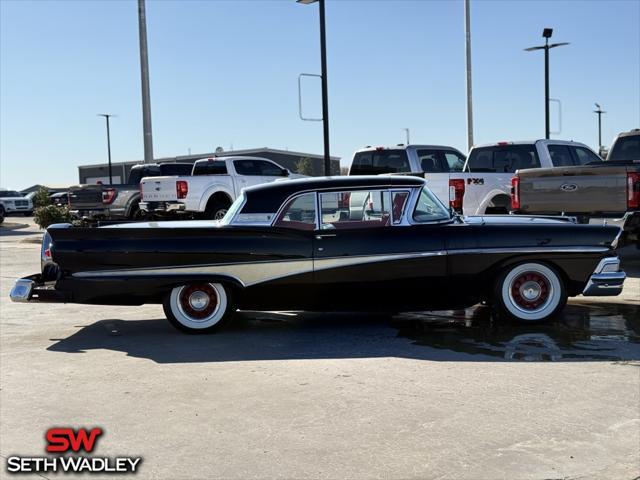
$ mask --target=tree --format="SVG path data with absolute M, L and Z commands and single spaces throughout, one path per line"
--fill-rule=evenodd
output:
M 313 164 L 312 160 L 308 157 L 302 157 L 296 164 L 296 172 L 303 175 L 313 175 Z
M 33 204 L 34 208 L 42 207 L 50 205 L 49 191 L 47 187 L 41 186 L 36 193 L 33 198 Z

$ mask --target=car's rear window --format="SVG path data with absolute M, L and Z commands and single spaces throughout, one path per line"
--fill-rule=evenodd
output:
M 177 176 L 190 175 L 193 165 L 184 163 L 185 164 L 176 164 L 169 163 L 165 164 L 160 165 L 161 176 Z
M 384 149 L 372 151 L 360 152 L 355 154 L 349 174 L 352 175 L 373 175 L 389 173 L 403 173 L 410 172 L 411 170 L 406 150 L 399 150 Z
M 623 161 L 640 160 L 640 134 L 638 135 L 634 135 L 623 137 L 619 137 L 616 141 L 612 149 L 607 158 L 607 161 Z
M 192 175 L 196 176 L 205 175 L 226 175 L 227 173 L 226 161 L 206 161 L 202 162 L 197 162 L 194 164 L 193 171 Z
M 471 152 L 469 158 L 465 167 L 465 171 L 477 172 L 513 173 L 519 169 L 535 168 L 540 167 L 539 158 L 534 144 L 529 145 L 500 145 L 485 147 L 474 148 Z

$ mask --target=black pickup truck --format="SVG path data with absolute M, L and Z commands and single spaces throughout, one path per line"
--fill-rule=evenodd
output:
M 87 184 L 72 186 L 69 190 L 69 209 L 76 218 L 88 222 L 95 222 L 101 220 L 119 220 L 123 219 L 138 220 L 143 216 L 139 208 L 140 198 L 139 184 L 142 178 L 148 177 L 190 175 L 193 165 L 188 163 L 157 163 L 136 165 L 131 168 L 128 180 L 125 184 Z

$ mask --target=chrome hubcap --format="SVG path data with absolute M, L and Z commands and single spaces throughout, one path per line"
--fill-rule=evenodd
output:
M 528 301 L 533 301 L 537 299 L 540 295 L 542 290 L 538 283 L 529 281 L 523 284 L 520 288 L 520 295 Z
M 525 272 L 514 278 L 511 284 L 511 297 L 517 307 L 527 311 L 535 311 L 544 307 L 549 299 L 551 291 L 550 283 L 546 277 L 538 272 L 533 271 L 531 272 Z
M 209 303 L 209 298 L 207 294 L 201 291 L 196 291 L 190 295 L 189 299 L 189 303 L 192 308 L 199 311 L 205 309 Z

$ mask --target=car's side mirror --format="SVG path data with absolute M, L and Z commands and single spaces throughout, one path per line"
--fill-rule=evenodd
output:
M 282 170 L 282 176 L 288 177 L 290 175 L 290 171 L 288 169 L 284 168 Z

